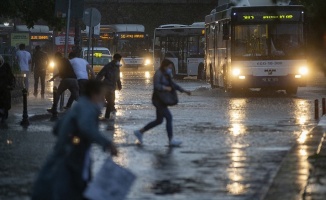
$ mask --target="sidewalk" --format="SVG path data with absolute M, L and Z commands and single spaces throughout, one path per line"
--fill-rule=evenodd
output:
M 298 141 L 289 152 L 283 161 L 264 199 L 267 200 L 322 200 L 326 199 L 326 141 L 324 141 L 326 128 L 326 117 L 323 117 L 320 121 L 317 127 L 316 127 L 310 131 L 303 132 L 299 138 Z
M 8 129 L 0 129 L 0 187 L 0 199 L 17 200 L 25 200 L 29 199 L 30 193 L 37 171 L 39 171 L 46 157 L 50 152 L 55 141 L 55 137 L 52 135 L 51 131 L 54 123 L 50 121 L 50 115 L 46 113 L 46 108 L 50 107 L 51 103 L 48 95 L 46 99 L 36 98 L 33 96 L 28 96 L 28 112 L 30 125 L 27 129 L 19 125 L 22 119 L 23 107 L 22 103 L 14 103 L 9 113 L 8 125 Z
M 29 95 L 27 101 L 27 107 L 29 119 L 31 123 L 36 120 L 50 119 L 52 115 L 47 112 L 47 108 L 50 108 L 52 105 L 52 98 L 50 93 L 46 94 L 45 99 L 41 99 L 40 96 L 36 98 L 33 95 Z M 23 104 L 21 99 L 20 103 L 13 103 L 11 110 L 9 111 L 9 115 L 8 124 L 17 123 L 18 123 L 22 120 L 23 108 Z

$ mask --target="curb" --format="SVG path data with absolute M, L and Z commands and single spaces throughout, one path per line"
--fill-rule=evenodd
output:
M 323 134 L 326 129 L 326 118 L 324 115 L 319 121 L 315 127 L 308 131 L 307 138 L 305 142 L 301 144 L 298 142 L 294 143 L 291 148 L 282 161 L 273 177 L 269 183 L 268 186 L 263 189 L 264 191 L 259 200 L 266 200 L 285 199 L 289 200 L 294 199 L 300 199 L 304 193 L 309 179 L 310 173 L 310 164 L 308 160 L 308 157 L 314 154 L 319 148 L 321 139 L 323 138 Z M 302 166 L 296 166 L 301 163 L 307 164 L 306 168 L 302 168 Z M 304 155 L 301 157 L 298 155 L 301 150 Z M 302 178 L 299 182 L 298 177 Z M 304 169 L 307 174 L 303 173 Z

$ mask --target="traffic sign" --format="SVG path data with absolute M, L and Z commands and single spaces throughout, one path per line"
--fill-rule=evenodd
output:
M 94 36 L 99 36 L 100 34 L 100 24 L 96 25 L 98 26 L 94 26 Z M 86 34 L 89 35 L 90 34 L 90 30 L 89 26 L 86 26 Z
M 83 20 L 84 24 L 90 27 L 92 27 L 96 26 L 100 23 L 101 19 L 101 15 L 99 11 L 95 8 L 88 8 L 84 11 L 83 16 Z

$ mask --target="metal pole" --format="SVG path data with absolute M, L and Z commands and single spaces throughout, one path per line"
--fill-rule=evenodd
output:
M 316 99 L 314 105 L 315 103 L 315 120 L 318 120 L 319 118 L 319 103 L 318 99 Z
M 326 99 L 324 98 L 322 98 L 322 115 L 325 115 L 326 113 Z
M 66 29 L 65 44 L 65 49 L 64 53 L 66 58 L 67 58 L 68 54 L 69 36 L 70 30 L 70 23 L 71 7 L 71 0 L 68 0 L 68 5 L 67 16 Z
M 90 48 L 91 36 L 92 30 L 91 32 L 92 24 L 92 15 L 93 9 L 91 9 L 90 18 L 89 34 L 88 37 L 88 43 L 87 47 L 88 45 L 87 54 L 87 60 L 89 63 L 89 56 Z
M 23 90 L 22 89 L 23 97 L 23 114 L 22 116 L 23 118 L 20 124 L 22 125 L 20 126 L 26 127 L 30 125 L 29 120 L 27 108 L 27 90 L 25 86 Z
M 92 27 L 92 57 L 91 62 L 92 64 L 91 65 L 93 69 L 94 54 L 94 39 L 95 41 L 94 34 L 94 27 Z
M 58 114 L 57 110 L 56 110 L 57 109 L 57 105 L 54 105 L 53 108 L 55 108 L 55 109 L 54 111 L 53 109 L 52 115 L 50 120 L 52 121 L 56 121 L 58 118 Z M 58 94 L 57 93 L 58 91 L 56 90 L 58 90 L 56 86 L 54 86 L 53 89 L 53 100 L 54 102 Z
M 81 35 L 80 31 L 80 27 L 79 20 L 78 18 L 75 18 L 75 36 L 74 41 L 75 49 L 74 48 L 75 54 L 76 52 L 79 58 L 81 55 L 80 39 L 80 35 Z

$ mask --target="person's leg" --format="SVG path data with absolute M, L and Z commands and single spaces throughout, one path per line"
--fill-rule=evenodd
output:
M 53 99 L 53 105 L 51 110 L 54 112 L 57 112 L 58 103 L 60 99 L 61 94 L 66 90 L 68 89 L 68 85 L 66 80 L 65 79 L 61 80 L 61 81 L 58 87 L 57 94 L 55 97 L 55 99 Z
M 156 119 L 153 121 L 149 123 L 143 128 L 139 131 L 142 133 L 144 133 L 149 130 L 161 124 L 162 124 L 164 117 L 163 113 L 162 108 L 163 107 L 160 106 L 156 107 Z
M 87 81 L 88 80 L 83 79 L 79 79 L 81 80 L 78 80 L 79 90 L 79 96 L 83 96 L 84 94 L 84 86 Z
M 173 118 L 171 113 L 169 109 L 167 108 L 169 107 L 166 107 L 162 109 L 162 113 L 163 115 L 166 120 L 166 128 L 168 136 L 169 141 L 171 141 L 173 137 L 173 129 L 172 122 Z
M 34 96 L 36 97 L 38 93 L 38 85 L 39 77 L 40 77 L 38 73 L 36 72 L 34 72 Z
M 46 73 L 44 72 L 43 71 L 41 75 L 40 73 L 41 88 L 41 94 L 42 98 L 44 98 L 45 90 L 45 83 Z
M 164 113 L 162 109 L 163 107 L 159 105 L 154 107 L 156 107 L 156 120 L 153 121 L 149 123 L 143 128 L 139 130 L 134 131 L 134 134 L 137 138 L 141 145 L 143 142 L 143 134 L 147 131 L 155 127 L 163 122 L 164 117 Z
M 112 94 L 112 90 L 107 90 L 105 97 L 105 99 L 107 103 L 106 102 L 106 107 L 105 118 L 109 119 L 110 118 L 110 114 L 113 110 L 112 109 L 113 104 L 112 103 L 113 99 L 112 101 L 113 97 Z
M 78 100 L 79 96 L 79 88 L 78 83 L 76 79 L 70 79 L 69 81 L 69 85 L 68 90 L 69 90 L 71 94 L 68 100 L 66 107 L 69 108 L 72 106 L 73 102 Z
M 113 94 L 112 99 L 112 111 L 115 112 L 116 112 L 115 103 L 115 98 L 116 100 L 115 96 L 116 98 L 115 91 L 114 89 L 112 96 Z

